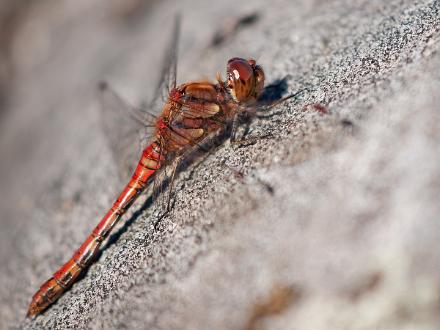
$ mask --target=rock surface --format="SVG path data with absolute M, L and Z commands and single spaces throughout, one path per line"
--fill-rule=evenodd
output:
M 9 100 L 10 108 L 1 124 L 2 175 L 1 179 L 0 284 L 0 325 L 2 329 L 387 329 L 438 329 L 440 325 L 440 258 L 438 253 L 440 201 L 440 1 L 274 1 L 269 7 L 265 1 L 191 1 L 143 3 L 135 0 L 122 8 L 116 1 L 34 2 L 12 44 L 16 74 Z M 268 83 L 285 78 L 288 94 L 307 87 L 309 91 L 273 110 L 267 118 L 253 119 L 246 138 L 263 137 L 247 145 L 232 145 L 226 142 L 181 172 L 174 186 L 174 210 L 153 228 L 162 205 L 138 202 L 135 212 L 128 215 L 129 226 L 122 227 L 84 278 L 44 314 L 31 321 L 24 318 L 32 294 L 72 253 L 98 221 L 123 185 L 104 132 L 95 89 L 98 80 L 107 78 L 124 97 L 136 104 L 151 97 L 176 7 L 183 11 L 178 78 L 180 82 L 215 74 L 231 56 L 254 56 L 265 68 Z M 215 48 L 208 48 L 211 38 L 227 18 L 239 17 L 257 11 L 260 18 L 250 26 L 244 26 Z M 324 115 L 308 104 L 323 104 L 330 112 Z

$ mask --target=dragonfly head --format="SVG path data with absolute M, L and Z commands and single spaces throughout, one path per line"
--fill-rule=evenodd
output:
M 225 83 L 229 92 L 234 100 L 238 102 L 252 102 L 257 100 L 263 89 L 264 85 L 264 70 L 258 65 L 257 65 L 255 60 L 251 59 L 246 60 L 241 58 L 233 58 L 228 61 L 227 68 L 227 79 Z

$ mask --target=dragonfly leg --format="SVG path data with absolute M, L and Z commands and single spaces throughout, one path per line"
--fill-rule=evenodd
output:
M 296 97 L 300 94 L 310 89 L 305 88 L 304 89 L 275 101 L 269 104 L 261 105 L 251 106 L 241 109 L 241 111 L 236 114 L 232 122 L 231 134 L 229 139 L 231 144 L 240 145 L 248 145 L 253 144 L 260 140 L 272 137 L 274 135 L 268 134 L 263 136 L 241 139 L 240 140 L 236 139 L 237 129 L 239 125 L 240 115 L 254 116 L 259 118 L 263 118 L 267 116 L 267 110 L 271 109 L 277 105 L 281 104 L 290 99 Z
M 239 113 L 236 113 L 234 117 L 232 123 L 231 133 L 229 138 L 230 142 L 231 143 L 235 143 L 239 119 Z
M 174 181 L 176 172 L 181 160 L 180 156 L 179 158 L 177 158 L 173 167 L 173 168 L 170 180 L 169 189 L 167 199 L 167 203 L 166 212 L 168 213 L 171 209 L 171 197 L 174 184 Z
M 246 113 L 259 117 L 263 117 L 267 116 L 267 111 L 276 106 L 283 103 L 288 100 L 296 97 L 305 91 L 309 91 L 309 89 L 308 88 L 304 88 L 295 93 L 291 94 L 280 99 L 274 101 L 268 104 L 264 104 L 260 106 L 252 107 L 246 109 Z
M 231 141 L 231 144 L 235 145 L 244 146 L 252 145 L 261 140 L 267 139 L 273 137 L 273 135 L 271 134 L 265 134 L 267 135 L 253 137 L 247 138 L 242 139 L 238 140 Z
M 231 144 L 246 144 L 247 139 L 237 139 L 237 134 L 238 128 L 240 125 L 241 120 L 246 123 L 246 127 L 243 134 L 244 137 L 247 133 L 249 129 L 249 121 L 246 119 L 249 119 L 249 114 L 246 109 L 245 109 L 240 112 L 236 113 L 233 119 L 232 124 L 229 140 Z
M 289 95 L 273 102 L 274 103 L 269 104 L 268 107 L 271 108 L 279 104 L 283 103 L 288 100 L 292 98 L 296 98 L 297 96 L 301 94 L 305 91 L 309 91 L 309 89 L 308 88 L 304 88 L 294 93 Z
M 248 145 L 255 144 L 257 141 L 268 138 L 273 136 L 271 134 L 267 134 L 263 136 L 252 137 L 250 138 L 245 138 L 246 134 L 248 133 L 249 125 L 247 125 L 247 126 L 244 133 L 243 134 L 243 138 L 239 139 L 237 139 L 237 130 L 239 126 L 240 118 L 241 120 L 240 116 L 249 116 L 249 113 L 247 111 L 243 111 L 236 114 L 233 120 L 231 132 L 229 140 L 231 144 L 236 145 Z
M 154 227 L 157 231 L 157 227 L 164 217 L 171 211 L 172 205 L 171 200 L 175 177 L 177 170 L 177 169 L 180 164 L 182 156 L 181 156 L 175 159 L 170 179 L 168 189 L 167 199 L 166 203 L 166 207 L 164 211 L 158 218 L 154 224 Z

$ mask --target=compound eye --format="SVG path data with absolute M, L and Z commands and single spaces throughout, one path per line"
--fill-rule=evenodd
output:
M 239 58 L 234 58 L 230 60 L 229 60 L 227 68 L 228 76 L 232 79 L 236 81 L 240 81 L 244 84 L 253 77 L 253 70 L 250 64 L 246 60 Z
M 263 69 L 259 66 L 256 66 L 255 69 L 255 75 L 256 79 L 255 88 L 256 97 L 258 97 L 262 92 L 264 87 L 264 83 L 265 77 Z
M 233 74 L 228 72 L 227 75 L 227 85 L 229 89 L 230 87 L 230 89 L 234 87 L 235 79 L 233 75 Z

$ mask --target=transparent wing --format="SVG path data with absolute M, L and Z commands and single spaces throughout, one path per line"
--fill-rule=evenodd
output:
M 106 83 L 102 82 L 99 86 L 99 97 L 101 105 L 103 127 L 121 179 L 125 180 L 129 178 L 137 163 L 143 149 L 153 134 L 156 117 L 144 110 L 134 107 L 124 100 Z
M 156 117 L 147 111 L 133 106 L 119 96 L 106 82 L 99 84 L 100 97 L 102 112 L 104 130 L 106 135 L 116 163 L 118 167 L 118 171 L 122 179 L 128 179 L 135 167 L 143 149 L 150 140 L 154 131 Z M 180 27 L 180 14 L 176 14 L 172 37 L 164 55 L 164 60 L 162 64 L 160 76 L 153 98 L 147 106 L 148 110 L 159 112 L 168 96 L 170 90 L 176 86 L 177 55 L 177 51 Z
M 169 93 L 171 89 L 176 87 L 177 61 L 177 54 L 180 30 L 181 22 L 181 18 L 180 14 L 176 14 L 171 38 L 165 54 L 164 55 L 164 59 L 161 68 L 161 73 L 159 79 L 153 98 L 150 103 L 148 109 L 154 109 L 161 108 L 163 104 L 168 97 Z

